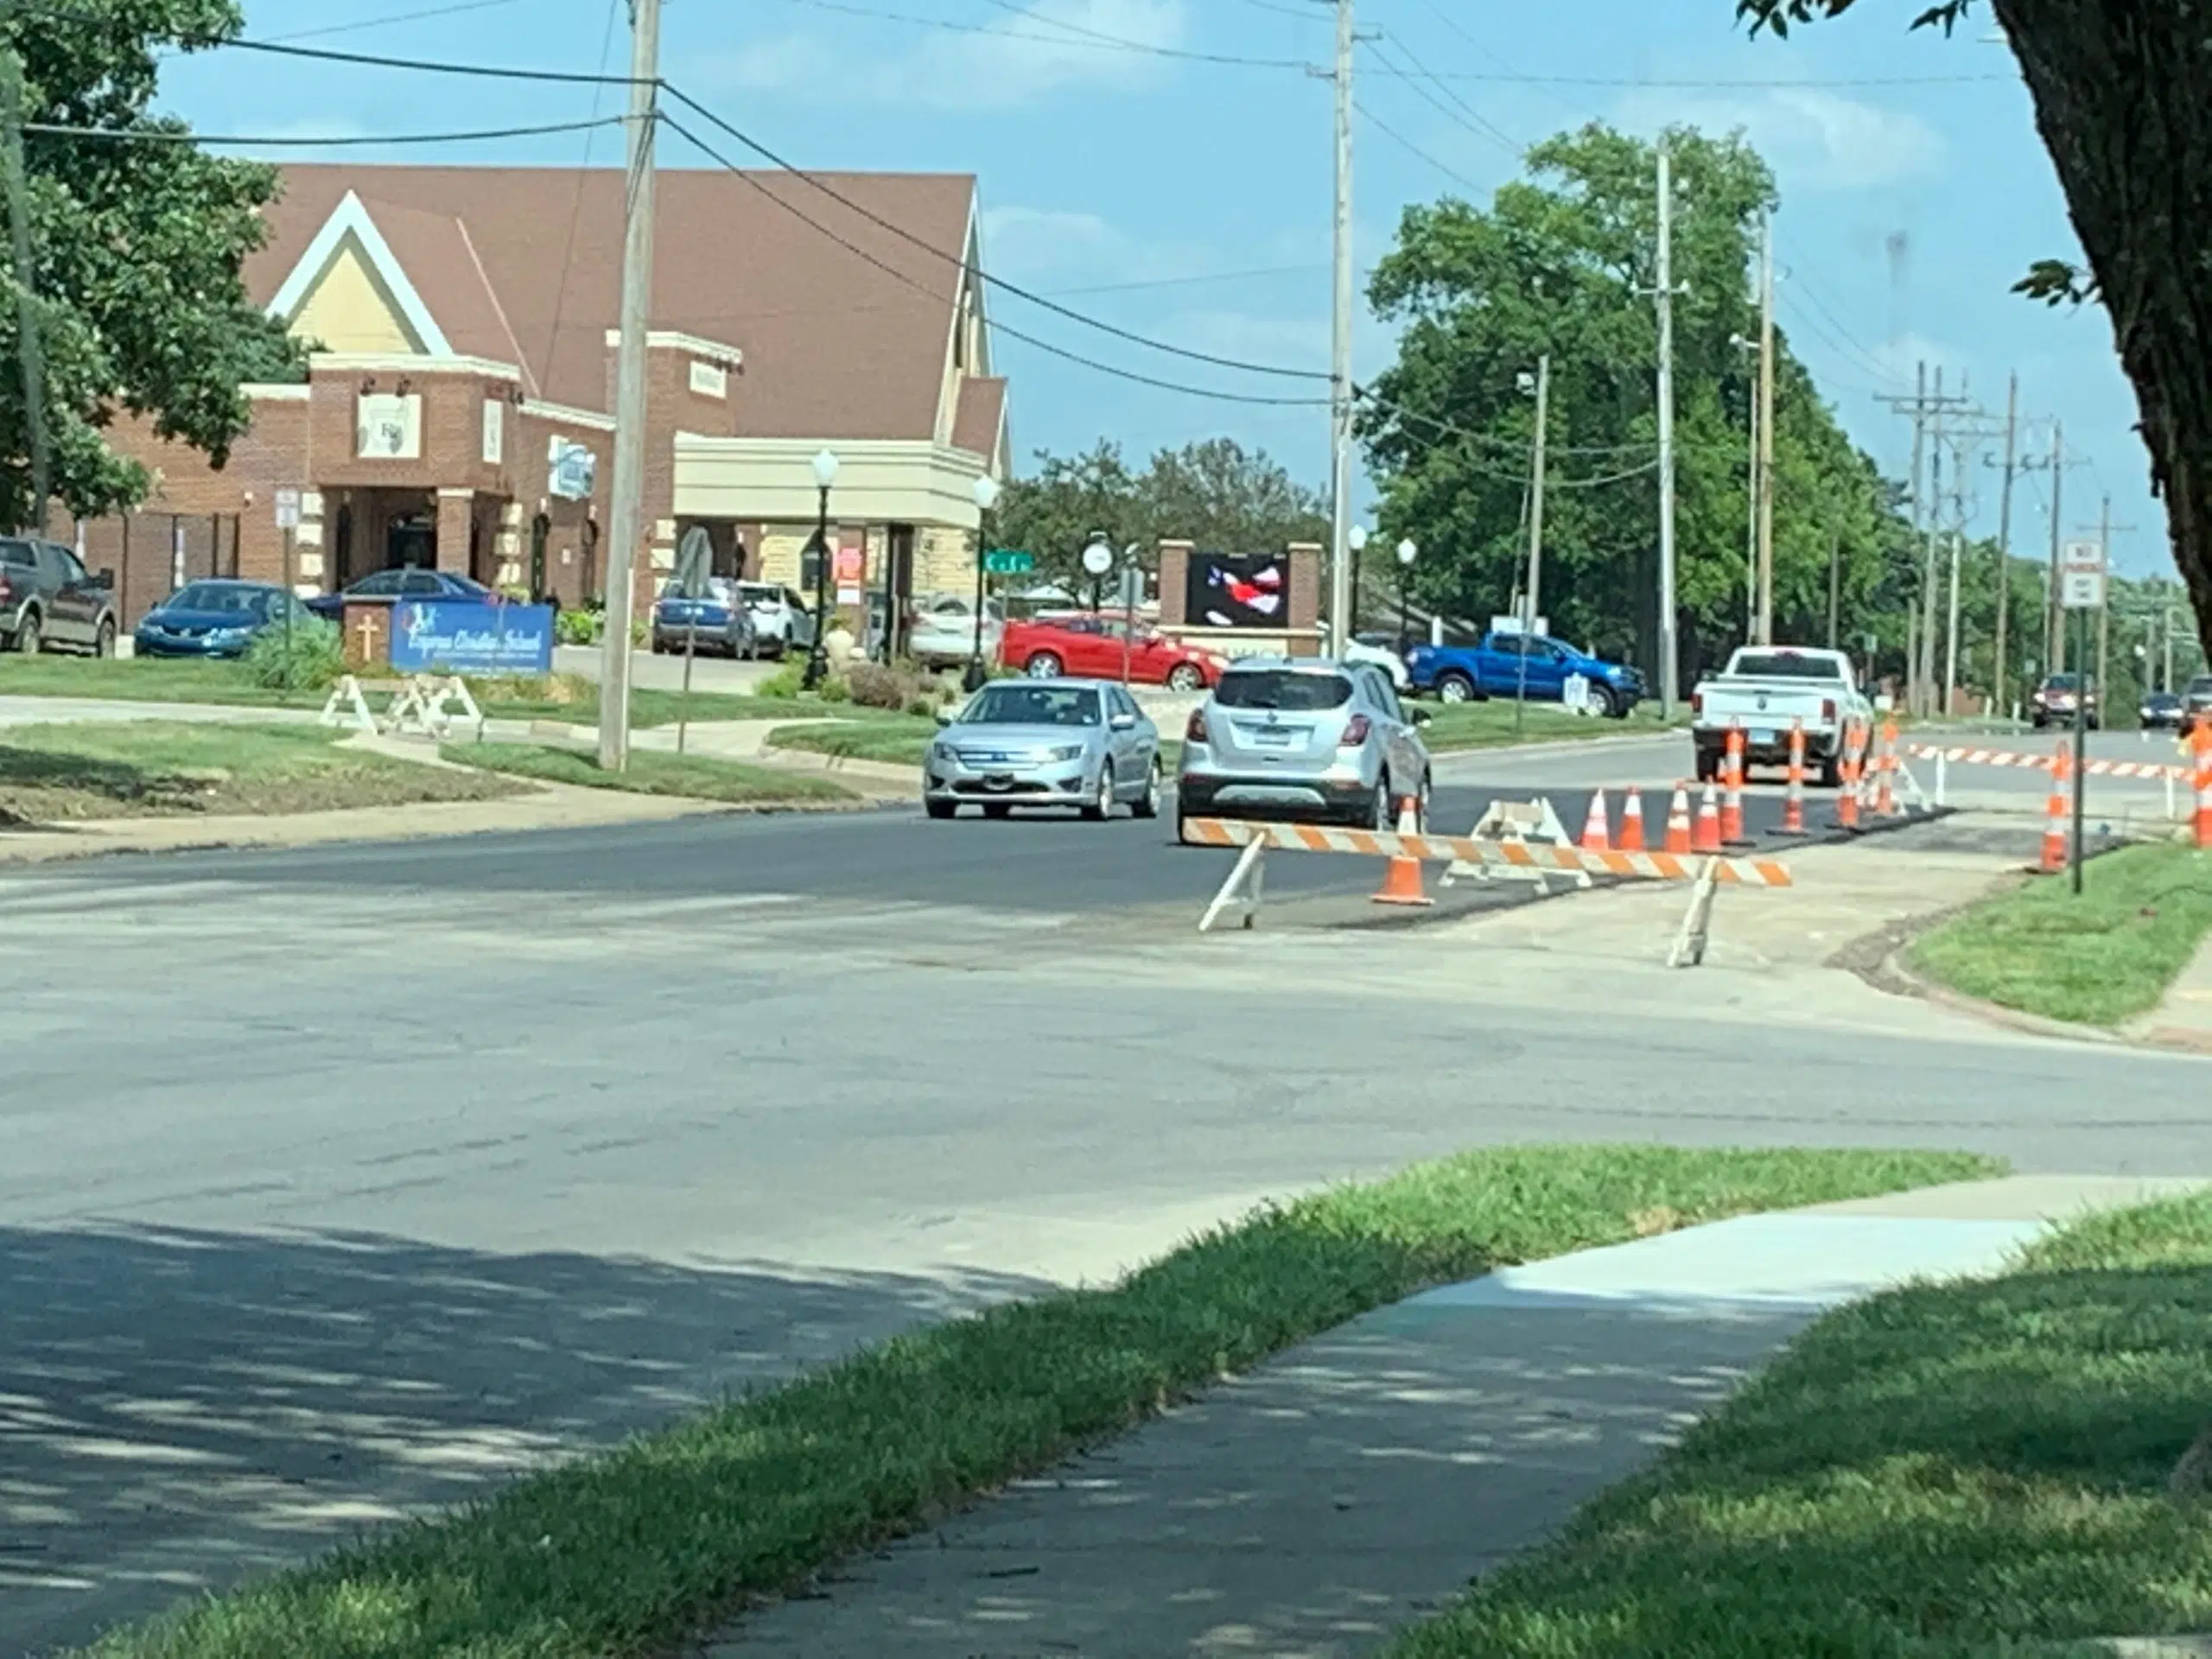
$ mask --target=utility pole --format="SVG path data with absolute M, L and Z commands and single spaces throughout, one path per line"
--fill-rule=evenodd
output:
M 1920 637 L 1921 654 L 1916 671 L 1921 691 L 1921 713 L 1934 711 L 1940 586 L 1937 557 L 1937 545 L 1942 518 L 1942 429 L 1944 371 L 1939 364 L 1934 376 L 1933 429 L 1928 448 L 1929 499 L 1925 527 Z
M 22 60 L 12 47 L 0 48 L 0 186 L 7 195 L 19 339 L 19 356 L 30 469 L 31 527 L 40 537 L 47 534 L 50 485 L 50 453 L 44 404 L 44 364 L 36 309 L 35 279 L 23 141 L 25 91 Z
M 1525 638 L 1533 637 L 1541 610 L 1541 601 L 1546 483 L 1549 384 L 1549 357 L 1547 353 L 1539 359 L 1535 392 L 1535 419 L 1530 492 L 1529 537 Z
M 1955 525 L 1949 534 L 1948 595 L 1942 715 L 1948 718 L 1955 702 L 1961 641 L 1961 581 L 1964 533 L 1962 526 Z
M 1662 136 L 1657 158 L 1657 236 L 1656 298 L 1658 322 L 1657 416 L 1658 426 L 1660 510 L 1658 633 L 1661 715 L 1670 721 L 1680 694 L 1676 610 L 1676 503 L 1673 302 L 1675 296 L 1672 265 L 1673 183 L 1669 149 Z
M 2008 719 L 2012 702 L 2008 694 L 2008 628 L 2012 493 L 2017 472 L 2018 376 L 2015 372 L 2009 380 L 1998 547 L 1992 695 L 1996 715 Z
M 2062 606 L 2061 560 L 2063 535 L 2063 483 L 2064 470 L 2063 423 L 2054 420 L 2050 464 L 2051 474 L 2050 537 L 2047 613 L 2047 674 L 2056 674 L 2066 671 L 2066 618 Z
M 1770 213 L 1763 219 L 1762 262 L 1762 308 L 1760 347 L 1757 550 L 1758 600 L 1755 630 L 1756 644 L 1771 645 L 1774 607 L 1773 537 L 1776 365 L 1775 359 L 1775 270 L 1773 227 Z
M 1355 43 L 1353 0 L 1338 0 L 1335 73 L 1335 166 L 1332 365 L 1332 556 L 1330 595 L 1331 639 L 1334 655 L 1342 661 L 1351 645 L 1351 573 L 1352 480 L 1354 274 L 1352 238 L 1352 79 Z
M 656 134 L 660 0 L 631 0 L 632 43 L 625 201 L 626 226 L 617 375 L 616 423 L 604 612 L 598 760 L 601 770 L 617 772 L 627 767 L 633 564 L 644 537 L 643 508 L 646 407 L 646 340 L 653 269 Z
M 1841 524 L 1840 517 L 1831 521 L 1829 597 L 1827 641 L 1828 649 L 1834 651 L 1839 648 L 1840 610 L 1840 556 Z

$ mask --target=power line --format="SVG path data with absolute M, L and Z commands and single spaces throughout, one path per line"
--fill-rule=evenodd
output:
M 2019 84 L 2017 77 L 2002 74 L 1850 77 L 1835 79 L 1763 78 L 1738 79 L 1600 77 L 1484 72 L 1439 72 L 1439 79 L 1457 81 L 1626 89 L 1713 90 L 1797 90 L 1941 86 L 1998 83 Z
M 621 124 L 622 118 L 613 117 L 504 128 L 441 132 L 364 135 L 221 136 L 203 134 L 184 128 L 102 128 L 44 123 L 23 123 L 22 130 L 27 133 L 99 140 L 252 147 L 342 147 L 454 143 L 566 133 Z
M 1211 400 L 1247 405 L 1313 408 L 1327 406 L 1326 397 L 1294 397 L 1247 394 L 1194 386 L 1128 370 L 1080 354 L 995 320 L 988 324 L 993 331 L 1090 370 L 1139 385 Z M 951 305 L 955 301 L 831 229 L 770 188 L 756 174 L 729 160 L 709 143 L 664 113 L 659 118 L 661 124 L 787 212 L 849 252 L 939 303 Z
M 1186 276 L 1090 285 L 1052 290 L 1052 297 L 1061 299 L 1107 294 L 1251 280 L 1292 275 L 1309 275 L 1329 269 L 1325 263 L 1310 263 Z
M 1032 289 L 973 266 L 967 258 L 939 247 L 890 219 L 855 200 L 741 130 L 676 86 L 664 84 L 670 96 L 744 147 L 868 221 L 956 267 L 971 270 L 977 279 L 1048 311 L 1128 343 L 1189 360 L 1235 372 L 1324 382 L 1331 378 L 1325 372 L 1249 361 L 1174 346 L 1088 315 Z
M 1478 197 L 1484 194 L 1484 188 L 1376 116 L 1363 104 L 1355 100 L 1355 109 L 1369 123 L 1408 151 L 1459 183 Z
M 271 43 L 289 42 L 492 9 L 518 3 L 520 0 L 459 0 L 455 3 L 406 13 L 358 19 L 352 22 L 315 28 L 270 37 Z
M 596 132 L 587 134 L 576 175 L 570 217 L 564 240 L 564 251 L 547 340 L 545 364 L 550 378 L 559 345 L 560 334 Z M 603 75 L 611 58 L 616 23 L 623 10 L 623 0 L 609 0 L 597 69 Z M 591 112 L 596 118 L 605 87 L 597 86 L 593 88 Z
M 1452 121 L 1503 148 L 1518 160 L 1528 149 L 1445 86 L 1434 73 L 1415 61 L 1404 67 L 1383 54 L 1383 47 L 1395 44 L 1380 38 L 1369 41 L 1370 53 L 1380 60 L 1379 68 L 1405 83 Z M 1423 78 L 1437 84 L 1441 99 L 1421 84 Z
M 1191 50 L 1159 45 L 1039 17 L 1011 3 L 1004 8 L 1075 33 L 1070 35 L 1057 35 L 987 24 L 968 23 L 850 3 L 847 0 L 785 0 L 789 3 L 827 12 L 961 34 L 1009 39 L 1056 46 L 1118 51 L 1173 60 L 1229 66 L 1303 72 L 1315 67 L 1300 60 L 1273 59 Z

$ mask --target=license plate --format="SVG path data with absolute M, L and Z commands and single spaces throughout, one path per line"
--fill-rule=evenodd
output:
M 1772 744 L 1776 740 L 1777 734 L 1775 731 L 1770 729 L 1756 729 L 1751 734 L 1752 742 L 1760 745 Z
M 1288 732 L 1263 731 L 1253 734 L 1253 741 L 1257 747 L 1277 748 L 1287 748 L 1293 744 L 1294 734 Z

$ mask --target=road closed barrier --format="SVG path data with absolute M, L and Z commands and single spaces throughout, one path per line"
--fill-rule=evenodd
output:
M 1287 823 L 1191 818 L 1182 824 L 1183 839 L 1189 844 L 1241 849 L 1241 856 L 1199 921 L 1199 931 L 1211 931 L 1224 915 L 1235 911 L 1247 930 L 1255 925 L 1264 889 L 1264 855 L 1269 850 L 1375 857 L 1414 862 L 1510 868 L 1693 886 L 1692 903 L 1669 958 L 1670 965 L 1694 965 L 1703 958 L 1714 890 L 1719 887 L 1781 888 L 1794 885 L 1787 866 L 1777 861 L 1748 857 L 1684 856 L 1662 852 L 1590 851 L 1571 845 L 1348 829 Z

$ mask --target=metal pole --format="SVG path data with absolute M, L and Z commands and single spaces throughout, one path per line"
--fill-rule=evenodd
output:
M 1680 694 L 1676 606 L 1676 508 L 1672 243 L 1672 175 L 1670 154 L 1663 138 L 1658 150 L 1656 298 L 1658 311 L 1658 362 L 1657 404 L 1660 506 L 1658 639 L 1660 705 L 1662 719 L 1671 719 Z
M 1934 374 L 1933 430 L 1928 449 L 1929 479 L 1929 508 L 1926 518 L 1921 599 L 1923 613 L 1920 632 L 1921 655 L 1916 671 L 1921 690 L 1921 711 L 1927 712 L 1934 701 L 1941 585 L 1937 549 L 1942 513 L 1943 369 L 1938 365 Z
M 2049 648 L 2047 674 L 2058 674 L 2066 669 L 2066 621 L 2062 604 L 2061 563 L 2063 536 L 2063 482 L 2064 470 L 2063 423 L 2053 422 L 2051 462 L 2050 542 L 2049 560 L 2047 633 Z
M 1352 74 L 1355 42 L 1353 0 L 1338 0 L 1335 73 L 1335 175 L 1333 249 L 1332 369 L 1332 545 L 1330 613 L 1332 655 L 1344 660 L 1351 645 L 1351 562 L 1354 283 L 1352 207 Z
M 817 560 L 814 626 L 808 661 L 802 678 L 804 690 L 817 689 L 825 674 L 830 566 L 831 555 L 828 537 L 830 486 L 819 485 L 817 537 Z
M 975 633 L 969 664 L 964 680 L 965 689 L 971 693 L 980 689 L 985 682 L 985 673 L 982 664 L 982 647 L 986 601 L 985 559 L 988 544 L 988 510 L 979 510 L 976 569 L 974 620 Z
M 2110 601 L 2111 593 L 2111 499 L 2108 493 L 2102 497 L 2099 543 L 2106 569 L 2104 601 L 2098 608 L 2096 672 L 2094 688 L 2101 702 L 2101 719 L 2109 721 L 2113 716 L 2108 672 Z
M 1776 383 L 1774 241 L 1770 214 L 1763 222 L 1762 266 L 1762 308 L 1759 394 L 1760 407 L 1758 508 L 1758 582 L 1757 644 L 1772 644 L 1774 603 L 1773 532 Z
M 6 171 L 0 183 L 7 196 L 11 241 L 27 439 L 29 454 L 30 524 L 35 534 L 44 537 L 48 530 L 50 482 L 50 450 L 46 423 L 42 346 L 37 319 L 35 268 L 23 149 L 24 92 L 22 61 L 13 48 L 0 50 L 0 162 Z
M 288 524 L 283 531 L 283 585 L 284 595 L 284 687 L 288 691 L 293 688 L 296 659 L 293 650 L 293 613 L 295 601 L 293 575 L 296 560 L 295 530 Z
M 1927 418 L 1929 411 L 1927 365 L 1924 359 L 1917 364 L 1916 392 L 1913 404 L 1913 433 L 1911 497 L 1913 529 L 1916 537 L 1927 524 L 1928 498 L 1926 485 Z M 1920 658 L 1916 644 L 1908 643 L 1905 668 L 1905 691 L 1908 708 L 1917 708 L 1920 691 L 1919 668 Z M 1920 636 L 1916 607 L 1908 600 L 1908 640 L 1916 643 Z
M 2077 684 L 2075 700 L 2072 822 L 2070 859 L 2072 888 L 2076 896 L 2082 892 L 2086 786 L 2086 687 Z M 2083 612 L 2082 638 L 2079 643 L 2080 656 L 2087 658 L 2086 615 Z
M 1540 612 L 1548 415 L 1549 359 L 1547 353 L 1539 359 L 1535 395 L 1535 422 L 1529 495 L 1529 536 L 1527 579 L 1521 637 L 1516 713 L 1516 734 L 1524 727 L 1529 653 Z
M 1839 518 L 1831 526 L 1830 577 L 1827 647 L 1832 651 L 1838 649 L 1840 636 L 1841 524 Z
M 1948 601 L 1942 715 L 1948 718 L 1954 705 L 1958 678 L 1961 626 L 1961 569 L 1962 555 L 1963 531 L 1955 529 L 1951 532 L 1948 571 Z
M 632 43 L 626 198 L 626 219 L 608 556 L 607 560 L 598 750 L 599 766 L 608 772 L 625 769 L 628 754 L 633 564 L 644 533 L 643 512 L 647 409 L 646 340 L 653 269 L 655 154 L 660 0 L 631 0 Z
M 1747 482 L 1745 642 L 1756 644 L 1758 604 L 1758 540 L 1759 513 L 1760 416 L 1758 400 L 1754 394 L 1750 417 Z
M 2015 372 L 2009 382 L 1999 525 L 1997 554 L 1997 587 L 1992 689 L 1993 712 L 2005 719 L 2012 703 L 2008 694 L 2008 631 L 2012 493 L 2018 468 L 2017 452 L 2018 378 Z

